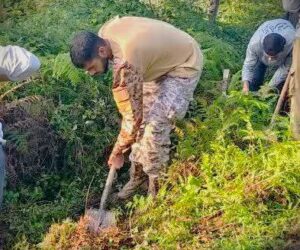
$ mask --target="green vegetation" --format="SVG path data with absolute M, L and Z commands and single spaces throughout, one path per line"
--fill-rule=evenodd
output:
M 133 208 L 137 208 L 133 217 L 133 223 L 140 235 L 146 235 L 140 240 L 141 244 L 147 243 L 151 246 L 158 246 L 162 249 L 173 249 L 179 245 L 185 249 L 199 249 L 203 247 L 218 249 L 272 249 L 283 244 L 282 237 L 284 233 L 289 227 L 289 223 L 299 213 L 298 200 L 300 190 L 298 185 L 299 177 L 298 165 L 299 157 L 299 144 L 285 141 L 287 137 L 266 129 L 270 115 L 270 106 L 264 101 L 246 98 L 239 93 L 232 93 L 226 100 L 219 99 L 210 107 L 205 120 L 201 122 L 197 119 L 185 124 L 184 130 L 180 131 L 182 139 L 178 146 L 177 157 L 170 170 L 168 179 L 162 189 L 157 201 L 138 199 L 131 204 Z M 273 141 L 280 136 L 283 141 Z
M 95 249 L 96 245 L 127 249 L 133 246 L 140 249 L 269 249 L 282 248 L 286 241 L 286 235 L 299 213 L 300 180 L 299 163 L 299 143 L 291 141 L 287 117 L 280 118 L 273 130 L 267 129 L 277 97 L 264 89 L 259 96 L 245 96 L 239 93 L 240 85 L 240 71 L 247 42 L 255 28 L 266 19 L 282 16 L 281 6 L 277 0 L 260 1 L 228 0 L 222 2 L 218 24 L 210 24 L 205 17 L 205 1 L 162 0 L 158 6 L 149 1 L 109 0 L 65 0 L 16 0 L 4 2 L 1 14 L 0 44 L 18 44 L 32 51 L 42 58 L 41 76 L 31 81 L 25 86 L 6 95 L 1 104 L 6 125 L 6 135 L 9 141 L 8 176 L 4 210 L 0 217 L 1 221 L 7 225 L 6 249 L 69 249 L 74 246 L 75 237 L 85 242 L 85 249 Z M 95 31 L 108 19 L 116 15 L 135 15 L 152 17 L 167 21 L 192 34 L 201 45 L 205 55 L 205 68 L 193 102 L 185 120 L 178 122 L 173 139 L 178 145 L 166 178 L 161 182 L 162 188 L 156 201 L 136 196 L 121 212 L 125 220 L 120 221 L 120 230 L 107 232 L 93 241 L 76 221 L 84 212 L 86 196 L 89 195 L 88 203 L 92 203 L 101 193 L 107 173 L 106 158 L 117 134 L 119 119 L 110 91 L 111 73 L 98 79 L 93 79 L 73 67 L 68 56 L 68 43 L 75 32 L 84 29 Z M 230 68 L 233 75 L 228 96 L 222 96 L 220 88 L 224 68 Z M 0 95 L 17 85 L 10 83 L 0 87 Z M 121 173 L 122 179 L 126 179 L 126 168 Z

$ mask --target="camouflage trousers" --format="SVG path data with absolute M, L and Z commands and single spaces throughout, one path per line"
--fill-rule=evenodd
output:
M 200 75 L 192 78 L 183 78 L 167 76 L 159 81 L 153 82 L 145 82 L 143 86 L 143 121 L 140 127 L 136 142 L 132 146 L 132 150 L 129 157 L 132 163 L 130 171 L 130 180 L 119 193 L 118 196 L 125 199 L 134 191 L 134 189 L 142 184 L 149 178 L 149 188 L 155 186 L 151 180 L 156 180 L 159 176 L 161 172 L 166 166 L 169 160 L 170 144 L 170 133 L 176 119 L 182 119 L 185 115 L 190 102 L 193 98 L 193 94 L 200 77 Z
M 185 116 L 189 103 L 193 97 L 193 93 L 200 77 L 189 78 L 167 77 L 159 82 L 146 82 L 143 86 L 143 121 L 140 128 L 136 143 L 132 144 L 132 152 L 129 159 L 133 162 L 140 163 L 143 167 L 143 171 L 149 176 L 158 177 L 160 171 L 167 163 L 169 159 L 170 143 L 170 133 L 174 123 L 175 119 L 181 119 Z

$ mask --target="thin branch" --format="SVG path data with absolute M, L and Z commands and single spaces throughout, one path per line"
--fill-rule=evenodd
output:
M 1 101 L 9 94 L 13 92 L 22 87 L 30 82 L 31 81 L 26 80 L 28 81 L 25 81 L 10 89 L 0 96 L 0 101 Z
M 276 118 L 278 115 L 288 94 L 289 84 L 292 76 L 291 75 L 291 71 L 290 71 L 287 77 L 283 87 L 279 98 L 274 112 L 272 116 L 272 118 L 270 124 L 270 128 L 271 130 L 274 126 L 276 119 Z
M 90 181 L 86 195 L 85 206 L 85 211 L 87 211 L 88 201 L 90 190 L 92 184 L 95 176 L 93 176 L 91 181 Z

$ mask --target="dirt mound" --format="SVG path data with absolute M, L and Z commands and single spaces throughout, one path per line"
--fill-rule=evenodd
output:
M 63 223 L 59 225 L 57 224 L 52 225 L 48 233 L 40 245 L 40 249 L 58 249 L 65 250 L 94 249 L 99 249 L 108 250 L 119 249 L 122 247 L 132 248 L 135 244 L 134 241 L 126 230 L 124 230 L 119 227 L 113 227 L 102 229 L 99 233 L 95 234 L 89 232 L 87 228 L 87 220 L 83 217 L 81 217 L 78 223 L 73 223 L 68 220 Z
M 22 180 L 27 178 L 31 179 L 34 175 L 39 174 L 45 170 L 49 170 L 55 166 L 57 161 L 57 154 L 59 147 L 58 137 L 49 123 L 46 110 L 49 104 L 38 99 L 37 102 L 28 104 L 21 103 L 20 105 L 2 104 L 0 108 L 2 121 L 4 122 L 4 131 L 7 142 L 6 150 L 7 156 L 7 180 L 9 186 L 14 187 Z

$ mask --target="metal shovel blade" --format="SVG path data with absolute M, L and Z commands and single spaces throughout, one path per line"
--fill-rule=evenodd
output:
M 93 232 L 97 233 L 100 227 L 101 228 L 105 228 L 107 227 L 116 225 L 116 218 L 114 213 L 110 211 L 105 210 L 107 199 L 112 187 L 112 185 L 116 171 L 115 167 L 111 167 L 107 178 L 104 190 L 102 194 L 101 200 L 100 203 L 100 208 L 98 209 L 90 209 L 86 212 L 86 216 L 88 221 L 88 229 Z
M 88 230 L 92 232 L 97 233 L 99 229 L 114 226 L 116 225 L 116 217 L 114 212 L 106 210 L 102 210 L 100 211 L 97 209 L 88 209 L 86 213 L 86 217 L 88 221 Z

